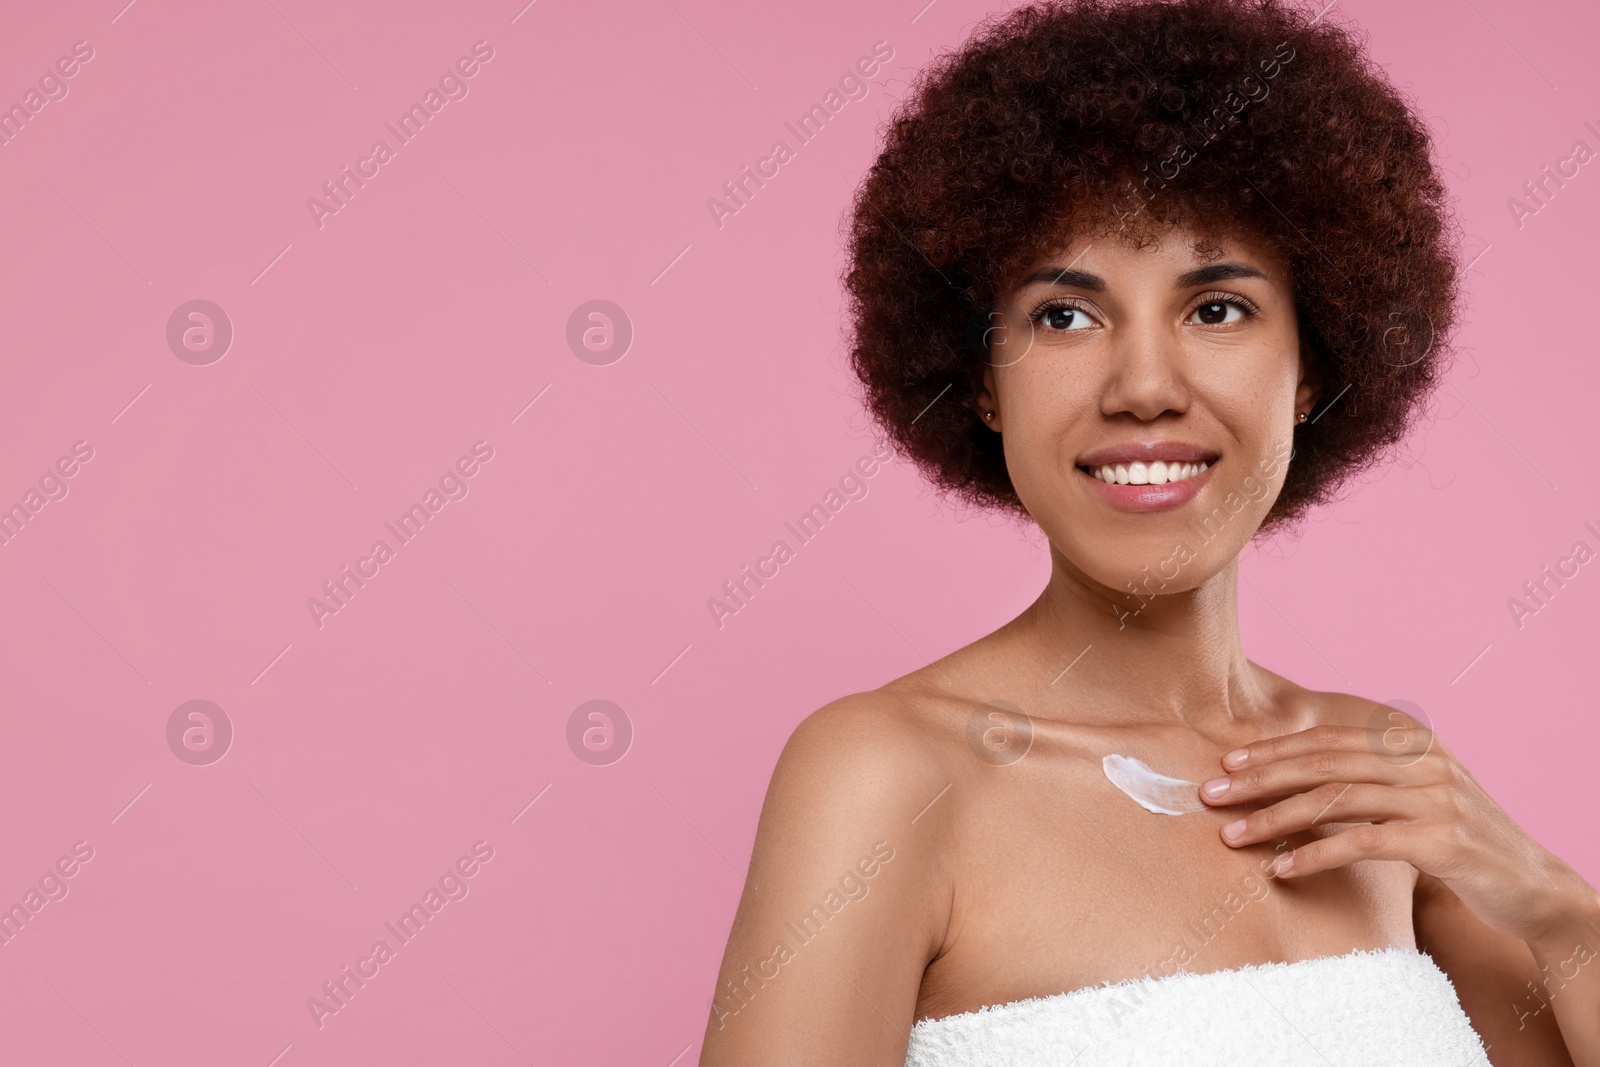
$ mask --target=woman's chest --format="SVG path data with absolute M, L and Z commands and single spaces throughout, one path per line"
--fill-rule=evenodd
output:
M 1236 849 L 1223 842 L 1219 829 L 1247 809 L 1212 809 L 1178 816 L 1154 815 L 1132 804 L 1087 806 L 1057 791 L 1053 803 L 1005 804 L 977 822 L 984 830 L 965 834 L 950 867 L 952 905 L 946 945 L 925 973 L 917 1014 L 936 1016 L 1128 978 L 1212 971 L 1271 961 L 1291 961 L 1385 946 L 1415 947 L 1410 911 L 1415 872 L 1405 863 L 1368 861 L 1301 879 L 1279 879 L 1272 864 L 1281 853 L 1342 828 L 1330 825 L 1268 843 Z

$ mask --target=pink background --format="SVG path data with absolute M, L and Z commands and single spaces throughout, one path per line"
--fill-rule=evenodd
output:
M 0 505 L 16 502 L 79 440 L 95 455 L 0 553 L 5 721 L 0 760 L 0 907 L 16 902 L 78 840 L 95 854 L 0 952 L 0 1059 L 86 1064 L 692 1064 L 770 769 L 792 726 L 830 698 L 879 684 L 1000 625 L 1033 598 L 1048 569 L 1038 536 L 940 505 L 903 462 L 890 465 L 738 615 L 717 629 L 705 604 L 872 446 L 842 358 L 837 225 L 885 116 L 932 51 L 959 43 L 986 5 L 959 0 L 758 5 L 703 0 L 436 4 L 112 0 L 14 11 L 0 40 L 0 102 L 17 100 L 80 39 L 95 55 L 0 153 L 7 212 L 0 396 Z M 1600 876 L 1593 692 L 1600 564 L 1590 564 L 1519 630 L 1506 601 L 1600 522 L 1593 267 L 1600 238 L 1600 165 L 1590 164 L 1520 229 L 1506 202 L 1600 123 L 1599 19 L 1575 3 L 1347 3 L 1378 60 L 1417 101 L 1439 135 L 1475 254 L 1461 358 L 1410 455 L 1245 564 L 1242 621 L 1253 658 L 1305 684 L 1418 703 L 1503 806 L 1592 880 Z M 479 39 L 495 50 L 467 88 L 319 230 L 306 204 Z M 769 147 L 878 40 L 894 49 L 887 68 L 720 230 L 705 202 Z M 306 1005 L 478 840 L 495 850 L 468 887 L 319 1029 Z M 306 605 L 480 439 L 495 457 L 320 630 Z M 236 332 L 224 359 L 194 367 L 167 348 L 167 318 L 191 298 L 220 304 Z M 567 746 L 568 716 L 592 698 L 623 707 L 636 735 L 622 761 L 589 766 Z M 636 335 L 621 361 L 592 366 L 567 348 L 568 316 L 593 298 L 622 306 Z M 221 706 L 236 732 L 225 759 L 195 767 L 167 747 L 168 717 L 193 698 Z

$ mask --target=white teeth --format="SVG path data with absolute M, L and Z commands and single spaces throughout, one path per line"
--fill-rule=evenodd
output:
M 1092 469 L 1090 473 L 1095 477 L 1109 484 L 1135 485 L 1152 484 L 1157 485 L 1186 480 L 1208 469 L 1209 463 L 1187 463 L 1156 461 L 1151 464 L 1135 462 L 1129 464 L 1101 465 Z

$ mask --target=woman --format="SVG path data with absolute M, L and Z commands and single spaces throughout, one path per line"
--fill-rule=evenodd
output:
M 1520 829 L 1413 715 L 1351 695 L 1310 691 L 1245 659 L 1237 627 L 1238 555 L 1259 532 L 1286 528 L 1401 438 L 1438 379 L 1456 311 L 1458 256 L 1425 128 L 1331 16 L 1269 0 L 1191 0 L 1174 3 L 1042 3 L 1007 13 L 921 77 L 856 201 L 850 242 L 854 365 L 878 424 L 939 486 L 963 501 L 1025 514 L 1049 537 L 1053 575 L 1035 603 L 1002 629 L 878 690 L 833 702 L 799 725 L 775 768 L 705 1037 L 703 1064 L 1495 1063 L 1600 1066 L 1600 893 Z

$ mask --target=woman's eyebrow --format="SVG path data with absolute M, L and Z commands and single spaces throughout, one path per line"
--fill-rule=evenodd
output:
M 1023 278 L 1018 288 L 1038 283 L 1045 283 L 1073 287 L 1099 293 L 1107 292 L 1108 286 L 1104 279 L 1092 273 L 1070 268 L 1045 267 L 1034 271 Z M 1257 268 L 1237 262 L 1226 262 L 1195 269 L 1179 276 L 1174 287 L 1182 289 L 1206 285 L 1225 280 L 1243 278 L 1267 278 L 1266 274 Z
M 1069 268 L 1046 267 L 1034 271 L 1022 279 L 1018 287 L 1020 288 L 1040 282 L 1074 287 L 1096 292 L 1105 292 L 1108 287 L 1106 282 L 1096 274 Z
M 1233 262 L 1226 262 L 1192 270 L 1178 277 L 1175 288 L 1190 288 L 1226 280 L 1244 278 L 1267 278 L 1266 274 L 1260 270 L 1245 264 Z

